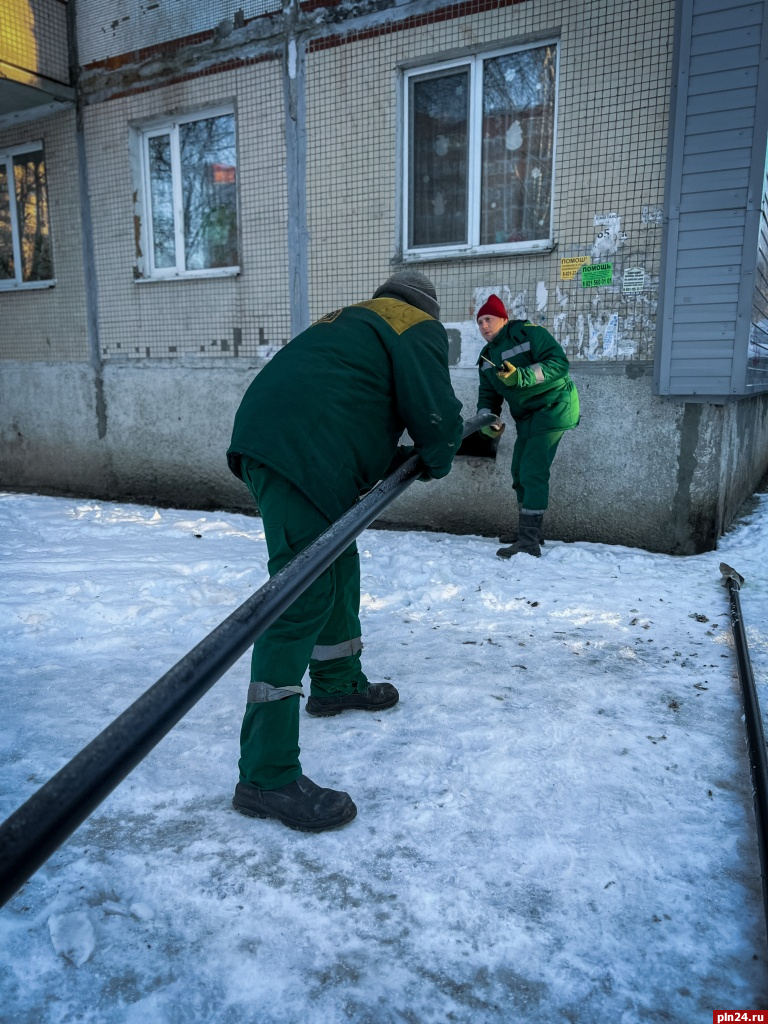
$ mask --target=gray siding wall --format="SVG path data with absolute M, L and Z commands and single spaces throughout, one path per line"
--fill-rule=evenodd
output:
M 656 376 L 660 395 L 725 397 L 747 394 L 746 375 L 766 148 L 766 100 L 768 96 L 766 3 L 735 0 L 683 0 L 678 4 L 675 47 L 676 60 L 671 118 L 663 263 Z

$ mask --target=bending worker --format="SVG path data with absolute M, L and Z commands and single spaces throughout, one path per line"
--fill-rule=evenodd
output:
M 448 341 L 432 282 L 416 271 L 394 273 L 369 300 L 328 313 L 277 352 L 251 383 L 237 411 L 227 462 L 252 492 L 263 521 L 271 577 L 321 534 L 382 477 L 398 454 L 398 441 L 406 427 L 430 479 L 447 475 L 462 436 L 461 404 L 453 392 L 448 369 Z M 303 831 L 323 831 L 353 820 L 357 807 L 347 793 L 319 787 L 303 773 L 299 759 L 299 715 L 302 678 L 309 667 L 310 692 L 305 711 L 318 719 L 351 710 L 383 711 L 399 701 L 398 690 L 390 683 L 370 683 L 361 667 L 360 566 L 354 541 L 253 645 L 250 684 L 240 740 L 239 780 L 232 803 L 237 810 L 252 817 L 273 818 Z
M 480 382 L 477 409 L 490 409 L 498 416 L 505 400 L 515 422 L 517 436 L 513 451 L 511 473 L 519 508 L 517 540 L 511 546 L 499 548 L 497 555 L 505 559 L 522 552 L 537 557 L 541 555 L 543 516 L 548 507 L 550 469 L 563 433 L 579 424 L 579 400 L 577 391 L 568 373 L 569 362 L 561 346 L 544 328 L 523 320 L 510 320 L 501 299 L 494 294 L 479 309 L 476 320 L 486 343 L 478 360 Z M 499 438 L 504 429 L 504 423 L 481 428 L 486 436 Z

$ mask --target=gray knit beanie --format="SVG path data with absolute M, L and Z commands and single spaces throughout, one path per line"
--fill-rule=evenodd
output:
M 372 298 L 389 297 L 404 301 L 425 312 L 436 319 L 440 317 L 440 307 L 436 297 L 436 292 L 433 284 L 426 276 L 416 270 L 404 270 L 394 274 L 385 281 L 374 293 Z

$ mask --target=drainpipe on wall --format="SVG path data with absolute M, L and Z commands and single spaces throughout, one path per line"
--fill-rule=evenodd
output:
M 308 252 L 309 236 L 307 228 L 306 199 L 306 141 L 305 118 L 305 64 L 306 44 L 299 33 L 300 0 L 283 0 L 283 14 L 286 44 L 285 48 L 284 91 L 286 153 L 286 176 L 288 199 L 288 257 L 291 327 L 292 337 L 309 327 L 308 266 Z
M 93 233 L 85 139 L 83 124 L 83 100 L 79 84 L 80 70 L 77 41 L 76 16 L 77 0 L 71 0 L 67 5 L 67 28 L 70 68 L 70 83 L 75 92 L 76 140 L 78 184 L 81 217 L 83 265 L 85 288 L 86 316 L 86 329 L 89 351 L 89 361 L 94 373 L 97 425 L 99 439 L 104 439 L 107 431 L 107 415 L 103 376 L 103 362 L 100 349 L 98 306 L 98 284 L 94 256 Z

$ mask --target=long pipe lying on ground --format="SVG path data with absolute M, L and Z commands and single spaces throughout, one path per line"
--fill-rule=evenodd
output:
M 743 696 L 745 722 L 747 734 L 754 807 L 761 869 L 763 902 L 767 933 L 768 929 L 768 761 L 762 719 L 742 616 L 739 591 L 744 579 L 736 570 L 724 563 L 720 563 L 721 583 L 729 592 L 731 621 L 739 675 Z

